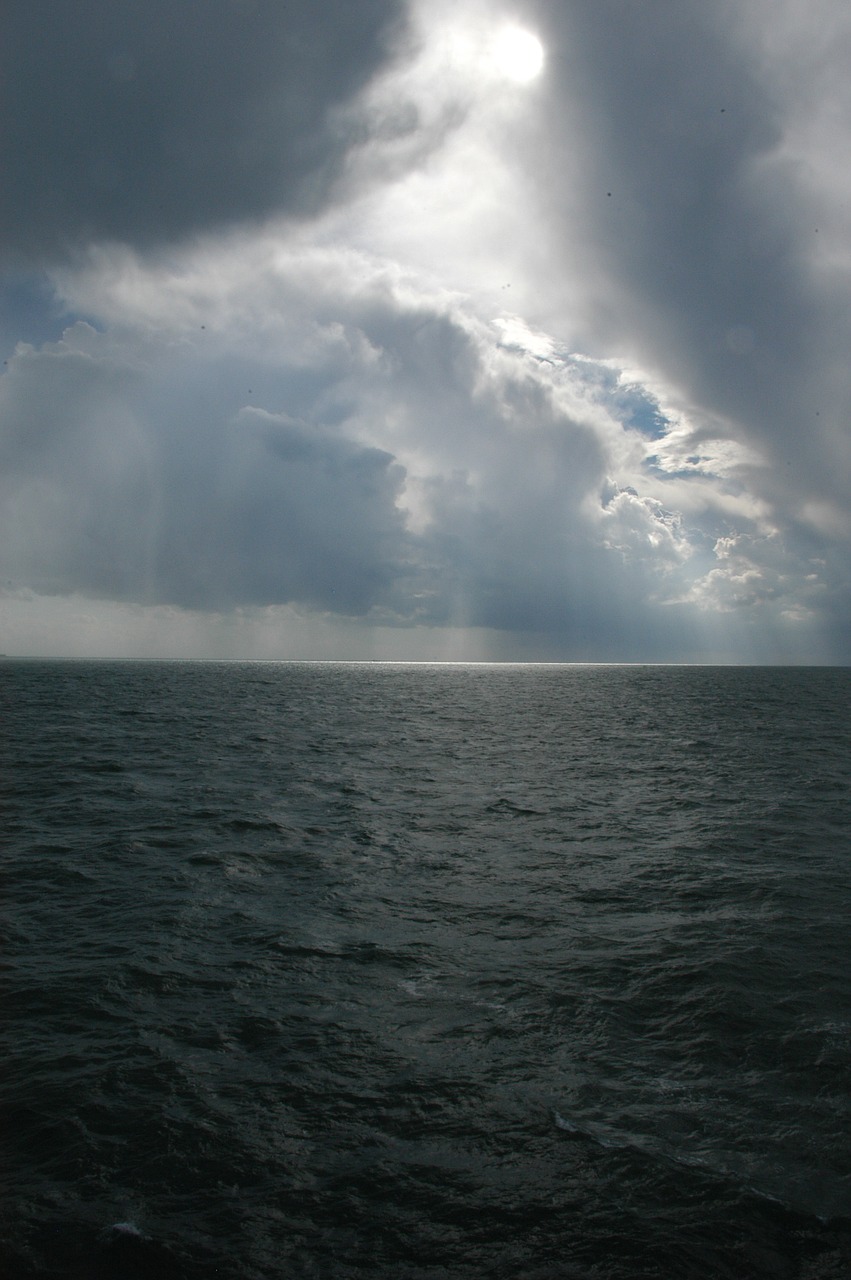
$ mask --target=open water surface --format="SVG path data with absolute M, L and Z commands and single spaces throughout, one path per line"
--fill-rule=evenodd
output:
M 407 1280 L 565 1277 L 574 1280 L 836 1280 L 851 1274 L 851 926 L 851 669 L 10 662 L 0 663 L 3 905 L 2 1274 L 10 1280 L 41 1277 Z

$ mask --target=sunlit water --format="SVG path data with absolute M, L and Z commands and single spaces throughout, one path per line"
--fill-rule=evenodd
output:
M 579 1280 L 848 1276 L 851 1253 L 851 1042 L 849 726 L 851 670 L 258 664 L 154 664 L 2 662 L 3 905 L 5 910 L 3 1275 L 10 1277 L 421 1277 L 573 1277 Z

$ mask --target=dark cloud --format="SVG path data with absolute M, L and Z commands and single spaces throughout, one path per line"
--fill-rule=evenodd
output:
M 8 272 L 0 287 L 0 350 L 4 359 L 13 352 L 16 343 L 25 342 L 39 344 L 59 336 L 65 316 L 64 308 L 57 302 L 53 287 L 43 272 L 12 271 Z
M 387 55 L 387 40 L 400 14 L 400 0 L 155 0 L 86 0 L 80 5 L 47 0 L 9 0 L 3 11 L 0 81 L 2 97 L 0 246 L 6 256 L 32 260 L 59 254 L 82 243 L 106 239 L 149 244 L 276 211 L 304 214 L 322 204 L 350 139 L 335 109 L 348 101 Z
M 9 334 L 37 344 L 11 355 L 0 385 L 0 568 L 20 589 L 212 612 L 278 606 L 379 625 L 500 633 L 518 654 L 617 659 L 731 657 L 766 660 L 847 655 L 849 511 L 847 220 L 851 182 L 835 165 L 851 116 L 835 40 L 812 37 L 796 6 L 767 0 L 520 2 L 508 8 L 364 0 L 353 3 L 96 3 L 79 11 L 14 3 L 5 39 L 10 155 L 0 230 L 8 253 L 24 262 L 10 292 Z M 538 29 L 546 49 L 546 73 L 532 84 L 512 81 L 490 55 L 503 18 Z M 827 30 L 843 26 L 839 0 L 819 0 Z M 48 298 L 26 258 L 48 266 L 57 297 Z M 50 343 L 61 304 L 71 322 L 63 341 Z M 396 41 L 405 9 L 410 39 Z

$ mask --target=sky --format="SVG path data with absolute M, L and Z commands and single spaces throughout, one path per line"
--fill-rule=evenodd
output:
M 847 663 L 851 657 L 851 360 L 851 7 L 839 0 L 399 0 L 7 0 L 0 60 L 0 651 L 35 656 L 557 661 Z

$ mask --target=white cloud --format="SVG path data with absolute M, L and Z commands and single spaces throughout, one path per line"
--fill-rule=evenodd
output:
M 604 545 L 608 548 L 621 552 L 628 561 L 645 561 L 662 572 L 689 559 L 693 549 L 684 533 L 682 517 L 665 509 L 658 500 L 639 496 L 634 489 L 623 489 L 613 486 L 613 493 L 605 496 L 603 507 Z
M 813 621 L 828 589 L 821 574 L 824 565 L 814 558 L 806 562 L 786 548 L 780 535 L 750 535 L 736 533 L 717 539 L 714 548 L 715 566 L 692 586 L 690 597 L 701 609 L 725 612 L 735 611 L 768 612 L 781 619 L 796 623 Z

